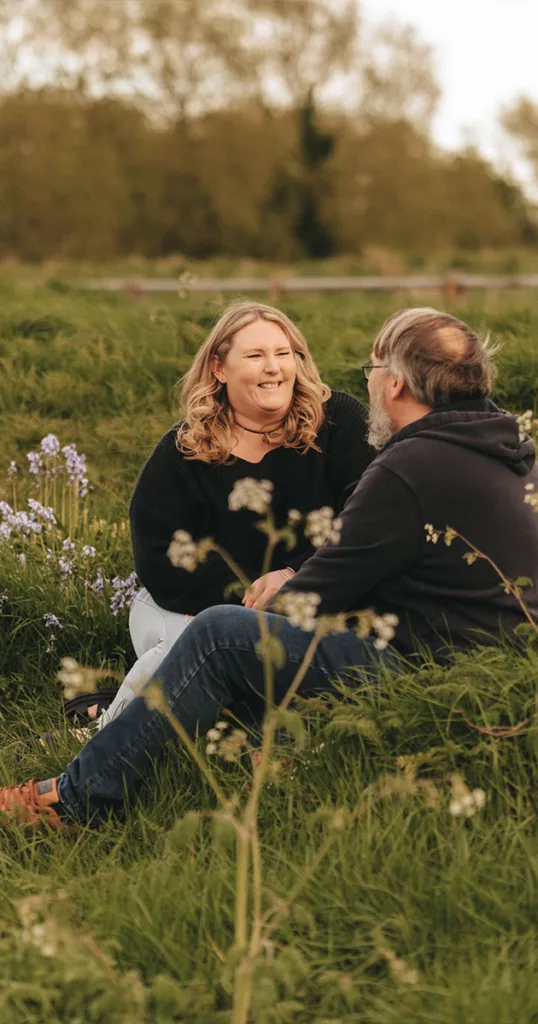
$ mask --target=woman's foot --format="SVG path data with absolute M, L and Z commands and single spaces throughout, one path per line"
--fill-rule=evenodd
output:
M 43 781 L 30 780 L 23 785 L 0 788 L 0 817 L 17 823 L 30 825 L 34 827 L 43 821 L 60 831 L 67 828 L 58 813 L 60 804 L 57 786 L 57 778 Z

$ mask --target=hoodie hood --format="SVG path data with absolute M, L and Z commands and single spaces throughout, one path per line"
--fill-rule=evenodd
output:
M 536 457 L 535 443 L 526 434 L 521 440 L 518 422 L 514 416 L 502 410 L 490 399 L 477 399 L 455 403 L 440 410 L 436 409 L 410 424 L 394 435 L 383 451 L 403 441 L 411 441 L 415 438 L 436 440 L 468 448 L 501 462 L 519 476 L 526 476 L 534 466 Z

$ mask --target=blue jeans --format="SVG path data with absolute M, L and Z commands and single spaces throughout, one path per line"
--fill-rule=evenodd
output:
M 263 665 L 256 654 L 255 646 L 260 637 L 256 611 L 239 607 L 217 606 L 201 612 L 175 643 L 153 677 L 161 680 L 169 707 L 191 737 L 204 733 L 216 722 L 221 708 L 248 698 L 253 690 L 258 696 L 264 693 Z M 126 798 L 135 793 L 165 745 L 177 736 L 167 720 L 157 711 L 147 709 L 144 696 L 134 699 L 117 718 L 97 733 L 70 764 L 57 784 L 61 805 L 67 815 L 86 821 L 98 818 L 110 810 L 120 808 Z M 327 636 L 320 643 L 299 690 L 302 697 L 330 691 L 334 678 L 358 669 L 360 678 L 375 679 L 381 663 L 396 668 L 402 662 L 392 650 L 376 651 L 372 638 L 361 639 L 350 629 L 344 633 Z M 275 703 L 279 703 L 286 693 L 302 661 L 313 634 L 291 625 L 284 617 L 267 612 L 270 629 L 280 638 L 286 652 L 285 665 L 274 672 Z

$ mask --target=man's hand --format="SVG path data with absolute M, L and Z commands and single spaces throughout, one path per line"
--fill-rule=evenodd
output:
M 281 588 L 294 574 L 290 568 L 272 571 L 263 575 L 254 582 L 248 590 L 242 600 L 242 604 L 247 608 L 264 609 L 274 596 Z

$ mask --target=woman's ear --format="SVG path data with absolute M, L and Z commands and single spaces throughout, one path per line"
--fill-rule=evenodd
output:
M 221 384 L 225 384 L 225 376 L 222 363 L 219 358 L 214 354 L 211 359 L 211 369 L 215 377 Z

